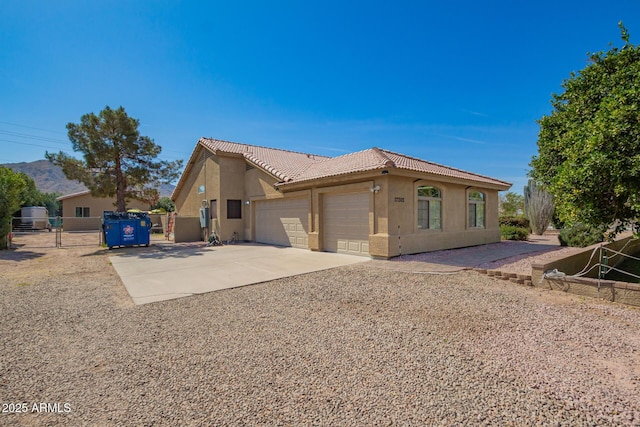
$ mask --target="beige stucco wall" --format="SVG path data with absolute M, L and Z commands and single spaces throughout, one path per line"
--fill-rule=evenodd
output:
M 62 217 L 75 217 L 75 213 L 76 207 L 90 207 L 90 217 L 102 217 L 104 211 L 115 211 L 115 198 L 100 198 L 94 197 L 89 194 L 84 194 L 78 196 L 66 198 L 62 200 Z M 127 209 L 149 210 L 149 205 L 135 200 L 127 202 Z
M 273 185 L 278 181 L 270 175 L 259 169 L 255 168 L 250 168 L 244 172 L 244 182 L 245 200 L 251 201 L 249 205 L 243 205 L 244 230 L 243 234 L 244 240 L 255 241 L 255 202 L 261 200 L 280 198 L 285 197 L 282 193 L 276 190 Z
M 247 240 L 245 236 L 245 220 L 248 224 L 248 207 L 245 203 L 248 199 L 245 194 L 245 179 L 246 163 L 244 159 L 240 157 L 218 157 L 220 169 L 220 192 L 217 205 L 219 213 L 218 217 L 220 237 L 223 241 L 231 239 L 235 232 L 240 240 Z M 241 219 L 231 219 L 227 217 L 227 200 L 241 200 Z
M 63 231 L 98 231 L 102 229 L 102 219 L 97 217 L 78 218 L 72 217 L 63 218 L 62 223 L 62 227 Z
M 498 222 L 498 191 L 484 188 L 472 187 L 454 183 L 448 183 L 429 178 L 421 180 L 402 176 L 388 176 L 381 184 L 381 190 L 376 196 L 376 214 L 378 227 L 377 232 L 370 237 L 371 255 L 377 257 L 390 257 L 407 254 L 478 245 L 500 241 L 500 234 Z M 441 229 L 433 230 L 417 229 L 417 187 L 422 185 L 432 185 L 440 189 L 442 193 Z M 475 190 L 485 193 L 485 228 L 468 228 L 468 193 Z
M 248 168 L 245 159 L 239 156 L 216 156 L 201 148 L 194 157 L 196 159 L 184 178 L 184 182 L 180 190 L 175 195 L 176 212 L 181 216 L 198 216 L 202 201 L 206 199 L 209 207 L 211 200 L 216 200 L 217 210 L 213 216 L 208 232 L 212 230 L 217 232 L 221 240 L 230 240 L 235 232 L 240 240 L 255 240 L 255 229 L 252 225 L 253 215 L 252 202 L 269 198 L 280 198 L 284 195 L 274 189 L 273 184 L 278 181 L 258 168 Z M 240 200 L 242 208 L 241 219 L 227 219 L 227 200 Z M 199 193 L 198 189 L 201 185 L 205 185 L 204 192 Z
M 215 156 L 209 152 L 205 157 L 201 149 L 196 154 L 180 189 L 175 196 L 176 210 L 180 216 L 198 216 L 202 200 L 217 200 L 217 219 L 212 225 L 222 240 L 229 240 L 235 231 L 241 240 L 255 240 L 255 201 L 287 197 L 308 197 L 310 202 L 308 247 L 313 250 L 323 250 L 323 232 L 322 201 L 324 195 L 331 194 L 367 191 L 370 195 L 370 206 L 369 221 L 370 235 L 369 244 L 371 256 L 386 258 L 406 254 L 477 245 L 500 241 L 498 221 L 498 190 L 474 187 L 450 180 L 434 179 L 417 180 L 416 174 L 382 174 L 378 171 L 350 175 L 349 177 L 335 177 L 319 182 L 274 189 L 277 179 L 258 168 L 249 166 L 242 156 Z M 417 225 L 417 189 L 418 185 L 434 185 L 442 190 L 442 230 L 418 230 Z M 468 193 L 475 190 L 485 193 L 485 228 L 468 229 Z M 242 219 L 227 219 L 227 203 L 229 199 L 242 200 Z M 197 193 L 200 185 L 206 186 L 204 193 Z M 379 186 L 380 190 L 374 194 L 369 188 Z
M 62 200 L 62 207 L 63 227 L 64 231 L 79 231 L 100 229 L 102 215 L 104 211 L 115 211 L 115 198 L 100 198 L 94 197 L 89 194 L 82 194 L 77 196 L 66 198 Z M 133 209 L 148 210 L 150 206 L 136 200 L 127 202 L 127 209 Z M 76 207 L 89 207 L 89 218 L 76 218 Z
M 203 236 L 201 233 L 199 217 L 192 217 L 176 216 L 174 224 L 174 243 L 189 242 L 203 241 Z
M 220 158 L 199 146 L 193 158 L 193 163 L 188 165 L 187 172 L 181 187 L 174 195 L 174 202 L 176 206 L 176 213 L 181 217 L 194 217 L 199 218 L 201 206 L 204 200 L 209 207 L 211 200 L 220 200 L 221 175 Z M 198 231 L 198 235 L 203 236 L 212 230 L 220 231 L 219 225 L 214 218 L 206 233 L 203 234 L 201 230 Z M 218 203 L 217 218 L 220 218 L 220 207 L 221 203 Z M 203 191 L 199 192 L 202 185 Z M 216 214 L 212 216 L 216 219 Z
M 188 172 L 184 179 L 182 186 L 175 196 L 174 202 L 176 206 L 176 212 L 182 216 L 199 216 L 199 210 L 203 200 L 220 199 L 220 167 L 218 163 L 218 157 L 212 155 L 210 152 L 199 147 L 194 157 L 194 163 L 188 168 Z M 204 190 L 201 194 L 199 190 L 199 186 L 204 186 Z

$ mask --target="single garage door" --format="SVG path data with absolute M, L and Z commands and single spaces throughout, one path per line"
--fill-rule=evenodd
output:
M 325 251 L 369 256 L 369 205 L 370 193 L 328 194 L 324 196 L 323 203 L 324 247 Z
M 283 246 L 290 246 L 308 249 L 308 221 L 309 205 L 307 199 L 282 199 L 284 200 L 262 201 L 256 202 L 256 241 L 260 243 L 264 243 Z

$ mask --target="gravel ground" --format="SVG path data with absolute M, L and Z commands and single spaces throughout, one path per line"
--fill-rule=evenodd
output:
M 373 262 L 273 281 L 268 283 L 135 307 L 108 261 L 108 251 L 87 247 L 63 249 L 23 249 L 0 253 L 0 401 L 6 409 L 10 403 L 28 403 L 28 414 L 0 414 L 0 425 L 484 425 L 640 425 L 640 312 L 632 308 L 555 292 L 515 285 L 468 270 L 449 275 L 415 274 L 376 269 Z M 58 403 L 62 413 L 33 412 L 33 403 Z
M 432 268 L 438 270 L 429 264 L 435 264 L 443 266 L 459 267 L 450 269 L 457 270 L 465 268 L 473 268 L 494 269 L 511 273 L 531 275 L 531 264 L 536 263 L 543 263 L 554 258 L 567 256 L 584 250 L 583 248 L 565 247 L 560 247 L 556 235 L 548 236 L 531 236 L 529 241 L 505 241 L 479 246 L 408 255 L 394 258 L 387 262 L 388 268 L 392 268 L 395 262 L 400 262 L 412 266 L 414 270 L 419 271 L 422 265 L 426 265 L 426 269 Z M 506 257 L 497 260 L 481 261 L 486 255 L 495 253 L 498 247 L 503 247 L 503 253 L 517 253 L 525 249 L 531 252 Z
M 497 261 L 480 264 L 476 267 L 488 269 L 497 269 L 506 272 L 531 275 L 531 265 L 534 263 L 544 263 L 552 259 L 572 255 L 584 249 L 580 248 L 565 247 L 548 250 L 547 249 L 529 254 L 510 257 Z

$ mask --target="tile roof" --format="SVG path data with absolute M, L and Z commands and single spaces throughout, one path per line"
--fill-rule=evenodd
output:
M 300 174 L 295 177 L 295 182 L 305 181 L 310 180 L 358 172 L 394 167 L 394 163 L 379 148 L 374 148 L 327 159 L 312 165 Z
M 380 169 L 400 169 L 460 179 L 470 181 L 508 187 L 512 184 L 500 180 L 423 160 L 375 147 L 370 149 L 333 158 L 330 158 L 312 165 L 294 179 L 293 182 L 300 182 L 310 180 L 342 175 L 357 172 L 362 172 Z
M 272 148 L 251 145 L 231 142 L 207 138 L 200 138 L 199 143 L 206 147 L 215 154 L 219 152 L 237 154 L 241 155 L 251 163 L 265 170 L 285 182 L 289 182 L 302 173 L 309 167 L 315 163 L 328 159 L 327 157 Z
M 397 168 L 443 176 L 497 185 L 511 187 L 511 183 L 475 173 L 462 170 L 415 158 L 401 154 L 386 150 L 382 150 L 389 158 L 393 162 Z
M 265 170 L 282 181 L 279 186 L 360 172 L 387 169 L 398 169 L 447 177 L 508 188 L 512 185 L 508 182 L 419 159 L 379 148 L 373 148 L 332 158 L 278 149 L 256 146 L 206 138 L 201 138 L 198 142 L 214 153 L 229 153 L 241 155 L 249 162 Z

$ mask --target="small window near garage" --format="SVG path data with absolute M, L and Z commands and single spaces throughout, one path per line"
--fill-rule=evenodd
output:
M 241 200 L 227 200 L 227 218 L 230 219 L 241 219 L 242 217 L 241 211 L 242 209 L 242 204 Z
M 418 229 L 441 229 L 442 194 L 440 189 L 432 186 L 421 186 L 417 188 L 418 204 Z
M 75 210 L 75 216 L 78 217 L 90 217 L 90 208 L 88 207 L 76 207 Z
M 473 191 L 469 193 L 468 202 L 468 228 L 485 228 L 485 195 L 482 193 L 477 191 Z

